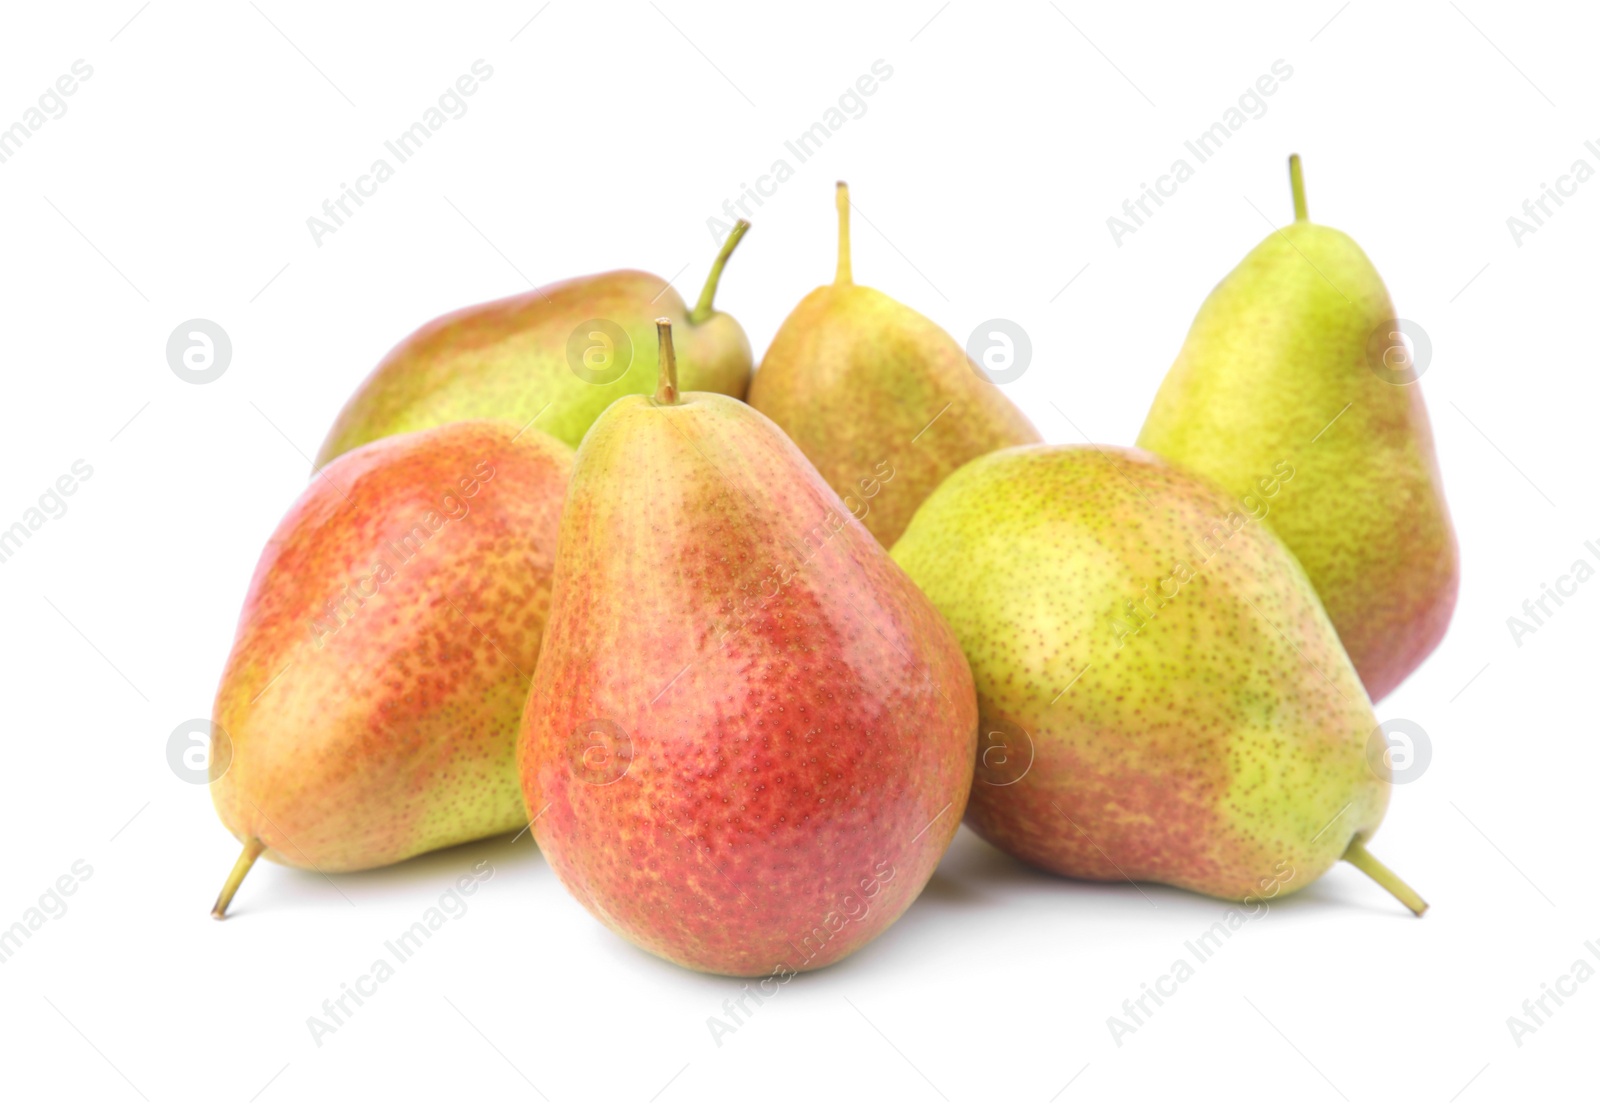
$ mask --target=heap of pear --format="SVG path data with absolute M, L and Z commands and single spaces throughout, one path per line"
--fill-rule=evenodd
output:
M 1301 890 L 1343 859 L 1420 915 L 1427 904 L 1367 849 L 1388 808 L 1391 770 L 1372 705 L 1414 670 L 1442 638 L 1455 602 L 1459 559 L 1413 360 L 1382 279 L 1350 237 L 1308 221 L 1298 157 L 1290 159 L 1295 221 L 1260 243 L 1205 300 L 1132 448 L 1052 446 L 937 323 L 852 278 L 848 189 L 838 184 L 838 271 L 784 320 L 756 372 L 745 331 L 712 301 L 745 222 L 726 237 L 693 310 L 660 278 L 630 270 L 583 277 L 440 317 L 401 342 L 346 402 L 319 454 L 315 477 L 270 539 L 251 580 L 214 711 L 214 805 L 243 850 L 213 910 L 221 918 L 258 857 L 327 874 L 386 865 L 429 850 L 527 827 L 563 885 L 608 928 L 659 957 L 703 972 L 782 979 L 839 961 L 886 932 L 931 878 L 961 822 L 1022 861 L 1073 879 L 1154 881 L 1245 903 Z

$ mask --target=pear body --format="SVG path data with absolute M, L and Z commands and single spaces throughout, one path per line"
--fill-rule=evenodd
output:
M 720 395 L 686 392 L 678 403 L 626 397 L 602 415 L 580 449 L 561 529 L 551 616 L 522 727 L 521 772 L 529 819 L 541 850 L 568 889 L 611 929 L 658 956 L 697 970 L 740 976 L 786 975 L 835 962 L 883 932 L 917 897 L 955 832 L 970 788 L 977 714 L 970 673 L 948 626 L 785 436 L 751 407 Z
M 887 548 L 896 540 L 920 504 L 945 477 L 972 458 L 997 449 L 1042 440 L 1028 419 L 993 383 L 979 375 L 962 347 L 931 320 L 875 289 L 850 283 L 820 286 L 802 300 L 778 330 L 749 387 L 749 403 L 783 428 L 872 534 Z
M 515 766 L 516 734 L 548 609 L 559 514 L 572 462 L 572 450 L 549 436 L 508 423 L 464 422 L 376 441 L 338 458 L 314 479 L 272 536 L 254 574 L 216 701 L 214 720 L 231 741 L 231 762 L 211 786 L 218 814 L 236 838 L 264 841 L 270 860 L 330 873 L 387 865 L 417 854 L 524 825 Z M 213 763 L 226 754 L 213 734 Z
M 1265 518 L 1299 560 L 1317 590 L 1373 700 L 1383 698 L 1423 661 L 1441 640 L 1454 609 L 1460 576 L 1457 546 L 1437 463 L 1426 405 L 1398 333 L 1391 299 L 1374 266 L 1353 240 L 1336 230 L 1300 220 L 1269 236 L 1209 294 L 1153 403 L 1137 443 L 1218 484 L 1245 503 L 1261 500 L 1260 484 L 1283 462 L 1295 470 Z
M 677 327 L 680 374 L 685 386 L 744 397 L 753 361 L 748 339 L 735 319 L 718 310 L 698 324 L 690 323 L 683 300 L 667 281 L 646 272 L 624 270 L 577 278 L 451 313 L 426 324 L 392 350 L 356 391 L 339 415 L 318 456 L 317 467 L 352 448 L 378 438 L 460 420 L 496 418 L 534 426 L 575 448 L 598 414 L 619 396 L 652 391 L 658 373 L 655 318 L 670 317 Z M 598 319 L 616 325 L 627 339 L 600 327 L 583 325 Z
M 995 453 L 966 465 L 929 498 L 892 554 L 946 616 L 971 662 L 980 705 L 979 765 L 967 817 L 974 830 L 1005 851 L 1052 872 L 1092 880 L 1150 880 L 1237 901 L 1302 889 L 1378 826 L 1388 800 L 1387 766 L 1372 767 L 1367 748 L 1377 722 L 1336 634 L 1297 562 L 1270 531 L 1242 514 L 1226 493 L 1138 450 L 1037 445 Z

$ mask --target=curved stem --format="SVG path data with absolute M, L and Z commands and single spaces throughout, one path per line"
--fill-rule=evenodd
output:
M 1290 177 L 1295 221 L 1307 221 L 1308 218 L 1301 159 L 1297 153 L 1290 155 L 1289 162 Z
M 1342 858 L 1370 877 L 1420 917 L 1428 908 L 1428 904 L 1408 885 L 1366 850 L 1362 841 L 1356 839 L 1351 842 Z
M 848 186 L 844 181 L 838 181 L 836 187 L 836 205 L 838 213 L 838 256 L 835 281 L 835 285 L 849 285 L 853 283 L 852 274 L 849 229 L 849 207 Z
M 243 880 L 256 860 L 265 849 L 265 845 L 261 840 L 251 837 L 245 844 L 242 852 L 230 873 L 212 909 L 211 916 L 219 920 L 224 919 L 228 907 Z
M 672 324 L 670 319 L 663 317 L 656 320 L 659 348 L 659 370 L 658 381 L 655 397 L 657 403 L 661 405 L 675 405 L 678 401 L 678 388 L 676 358 L 672 337 Z
M 724 241 L 713 263 L 696 305 L 688 316 L 688 323 L 698 326 L 713 314 L 713 300 L 719 285 L 721 275 L 728 260 L 751 225 L 749 221 L 741 218 L 737 222 Z

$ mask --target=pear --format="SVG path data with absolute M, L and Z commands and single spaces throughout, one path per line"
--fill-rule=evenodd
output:
M 669 281 L 643 271 L 621 270 L 576 278 L 448 314 L 424 325 L 394 348 L 366 379 L 342 409 L 316 460 L 317 468 L 351 448 L 388 435 L 466 419 L 497 418 L 535 426 L 575 448 L 596 417 L 619 396 L 652 391 L 657 375 L 654 318 L 665 315 L 678 322 L 685 385 L 743 399 L 750 377 L 753 351 L 737 320 L 712 306 L 725 264 L 751 224 L 741 219 L 724 241 L 695 307 L 689 311 Z
M 1295 221 L 1265 238 L 1206 298 L 1151 408 L 1137 443 L 1241 496 L 1261 501 L 1260 486 L 1282 464 L 1294 473 L 1270 508 L 1269 524 L 1301 561 L 1374 702 L 1386 696 L 1434 650 L 1446 631 L 1455 605 L 1459 579 L 1458 553 L 1420 385 L 1386 288 L 1366 254 L 1343 232 L 1308 222 L 1299 158 L 1290 158 Z
M 894 543 L 923 499 L 950 473 L 973 458 L 1003 447 L 1041 441 L 1040 435 L 1020 410 L 973 365 L 962 346 L 932 321 L 881 292 L 852 282 L 847 185 L 837 184 L 838 260 L 834 283 L 816 288 L 793 310 L 774 337 L 749 388 L 748 402 L 778 424 L 794 441 L 851 510 L 886 547 Z
M 534 836 L 553 869 L 574 896 L 611 929 L 658 956 L 702 972 L 781 979 L 840 960 L 884 931 L 917 897 L 956 831 L 971 783 L 977 718 L 971 674 L 947 625 L 783 433 L 755 410 L 725 395 L 677 391 L 668 320 L 662 319 L 661 381 L 654 397 L 623 397 L 601 416 L 579 450 L 559 539 L 549 623 L 521 731 L 521 780 Z
M 1420 915 L 1426 903 L 1366 851 L 1390 798 L 1389 767 L 1370 704 L 1315 593 L 1293 557 L 1270 531 L 1244 514 L 1226 493 L 1146 453 L 1129 449 L 1037 446 L 1008 449 L 972 462 L 950 477 L 921 508 L 891 554 L 948 619 L 972 666 L 980 708 L 979 768 L 966 818 L 980 835 L 1025 862 L 1077 879 L 1157 881 L 1225 899 L 1257 902 L 1306 887 L 1342 857 L 1365 871 Z
M 559 516 L 574 456 L 565 443 L 513 424 L 475 420 L 389 437 L 343 454 L 315 478 L 270 538 L 250 585 L 214 710 L 212 796 L 220 818 L 245 847 L 213 910 L 219 919 L 257 856 L 327 874 L 384 866 L 424 852 L 517 828 L 525 823 L 515 764 L 516 735 L 549 607 Z

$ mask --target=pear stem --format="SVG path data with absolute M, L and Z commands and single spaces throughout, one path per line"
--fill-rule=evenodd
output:
M 1428 903 L 1392 871 L 1368 852 L 1362 842 L 1358 839 L 1351 842 L 1342 858 L 1370 877 L 1420 917 L 1428 910 Z
M 215 919 L 224 919 L 227 909 L 243 880 L 256 860 L 265 849 L 264 842 L 253 837 L 246 841 L 242 852 L 230 873 L 212 909 L 211 916 Z
M 1308 218 L 1301 159 L 1298 153 L 1290 155 L 1289 166 L 1294 215 L 1297 222 L 1307 221 Z
M 726 237 L 713 263 L 696 305 L 688 316 L 688 323 L 698 325 L 706 321 L 713 313 L 713 301 L 725 266 L 737 246 L 751 225 L 749 221 L 741 218 Z
M 835 285 L 849 285 L 853 283 L 851 262 L 848 185 L 840 180 L 836 186 L 836 205 L 838 213 L 838 256 L 835 281 Z
M 678 401 L 678 384 L 675 351 L 672 338 L 672 324 L 670 319 L 665 317 L 656 319 L 659 347 L 659 373 L 655 398 L 658 405 L 675 405 Z

